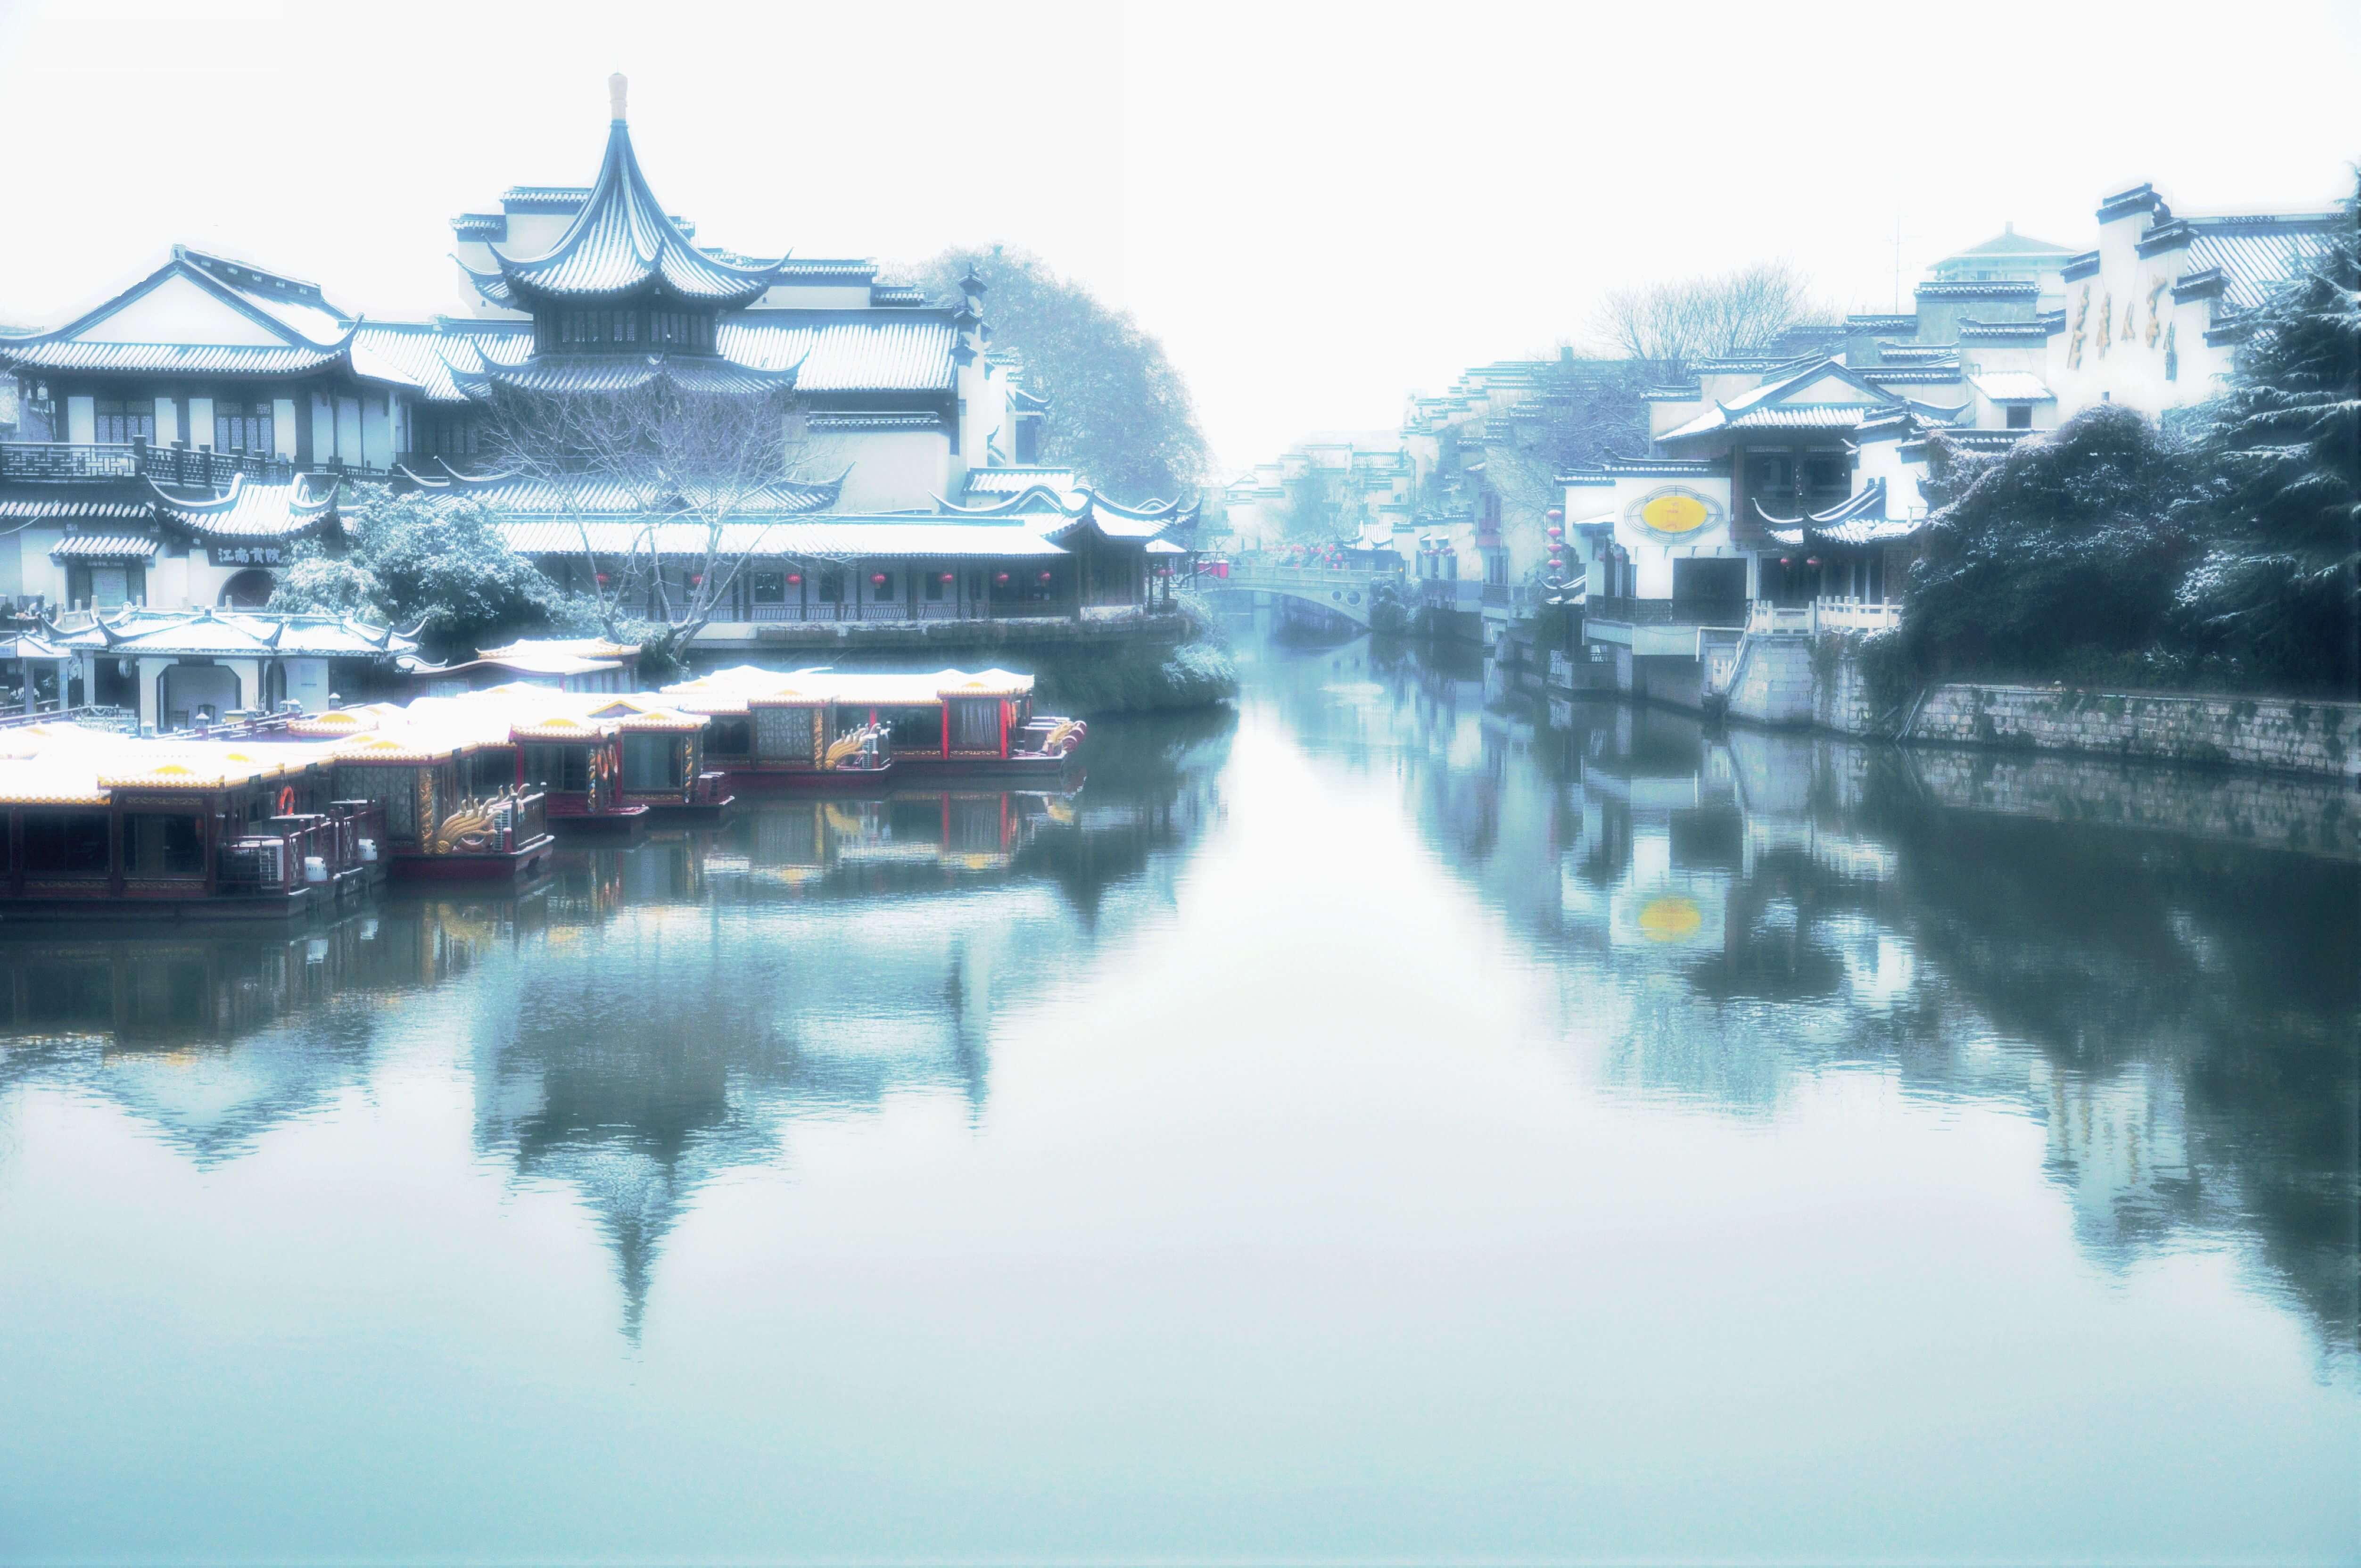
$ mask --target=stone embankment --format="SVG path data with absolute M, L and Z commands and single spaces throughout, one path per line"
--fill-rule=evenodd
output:
M 1849 735 L 1885 735 L 1907 743 L 2093 755 L 2178 764 L 2266 769 L 2361 785 L 2361 704 L 2225 695 L 2185 695 L 1965 683 L 1935 685 L 1901 710 L 1874 701 L 1859 647 L 1848 638 L 1748 637 L 1739 651 L 1727 697 L 1730 718 L 1773 726 L 1810 726 Z
M 2067 688 L 1955 684 L 1935 687 L 1909 718 L 1902 737 L 1909 740 L 2012 749 L 2093 753 L 2169 762 L 2262 768 L 2361 782 L 2361 704 L 2298 701 L 2285 698 L 2102 692 Z

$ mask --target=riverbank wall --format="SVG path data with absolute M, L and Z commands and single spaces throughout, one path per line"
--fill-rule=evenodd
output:
M 1733 728 L 1727 738 L 1735 785 L 1750 810 L 1807 814 L 1818 801 L 1855 813 L 1867 809 L 1881 790 L 1901 789 L 1908 797 L 1949 810 L 2192 838 L 2361 863 L 2361 806 L 2338 780 L 2249 770 L 2195 771 L 2164 762 L 2060 752 L 2008 751 L 1961 746 L 1926 746 L 1899 751 L 1807 729 Z
M 1879 736 L 1915 745 L 2095 755 L 2177 764 L 2267 770 L 2361 784 L 2361 704 L 2213 694 L 2177 694 L 1962 682 L 1930 686 L 1906 705 L 1878 701 L 1859 641 L 1846 637 L 1749 636 L 1741 643 L 1727 689 L 1728 717 L 1764 727 L 1812 727 L 1850 736 Z
M 787 623 L 721 628 L 724 635 L 697 640 L 686 652 L 694 672 L 746 662 L 785 669 L 819 664 L 867 671 L 996 665 L 1037 676 L 1037 699 L 1043 708 L 1086 716 L 1188 709 L 1235 696 L 1238 675 L 1220 634 L 1184 611 L 1075 620 L 1045 618 L 902 622 Z

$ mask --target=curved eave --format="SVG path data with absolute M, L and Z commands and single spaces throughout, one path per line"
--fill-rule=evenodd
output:
M 752 266 L 727 263 L 695 247 L 654 197 L 638 165 L 625 121 L 612 121 L 605 157 L 588 196 L 557 243 L 540 257 L 515 258 L 489 247 L 509 290 L 532 300 L 565 302 L 611 302 L 653 287 L 667 291 L 687 303 L 725 309 L 751 304 L 776 282 L 785 260 Z

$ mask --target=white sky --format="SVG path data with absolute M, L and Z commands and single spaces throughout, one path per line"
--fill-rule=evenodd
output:
M 0 321 L 51 326 L 152 266 L 176 239 L 321 281 L 339 305 L 381 317 L 456 310 L 447 219 L 517 182 L 587 183 L 604 138 L 607 73 L 630 74 L 634 137 L 656 192 L 708 240 L 747 252 L 917 259 L 951 243 L 1002 241 L 1031 249 L 1136 313 L 1187 374 L 1224 467 L 1250 465 L 1313 429 L 1391 427 L 1410 389 L 1440 389 L 1463 367 L 1579 336 L 1602 290 L 1773 256 L 1798 262 L 1839 305 L 1882 310 L 1893 298 L 1897 221 L 1904 276 L 2015 221 L 2023 231 L 2081 247 L 2103 191 L 2146 178 L 2181 211 L 2317 207 L 2345 192 L 2361 142 L 2361 6 L 2348 0 L 2088 5 L 982 5 L 913 0 L 648 5 L 0 0 Z

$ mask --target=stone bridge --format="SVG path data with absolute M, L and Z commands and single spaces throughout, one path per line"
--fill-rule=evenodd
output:
M 1314 607 L 1366 630 L 1369 629 L 1381 587 L 1389 589 L 1408 605 L 1408 580 L 1403 573 L 1352 568 L 1306 568 L 1233 565 L 1227 578 L 1199 576 L 1195 589 L 1206 595 L 1248 593 L 1271 596 Z

